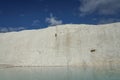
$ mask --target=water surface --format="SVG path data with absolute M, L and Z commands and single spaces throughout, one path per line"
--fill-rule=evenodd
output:
M 89 68 L 73 67 L 25 67 L 23 68 L 18 67 L 14 68 L 0 68 L 0 80 L 120 80 L 120 69 L 110 68 Z

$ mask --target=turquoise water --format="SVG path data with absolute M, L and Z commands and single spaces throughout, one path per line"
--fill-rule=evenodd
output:
M 104 68 L 88 68 L 72 67 L 38 67 L 40 68 L 36 67 L 26 67 L 24 68 L 0 68 L 0 80 L 120 80 L 120 69 Z

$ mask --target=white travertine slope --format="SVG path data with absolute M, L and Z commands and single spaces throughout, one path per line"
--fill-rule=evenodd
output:
M 24 66 L 67 66 L 65 65 L 74 66 L 96 66 L 113 65 L 115 66 L 120 64 L 120 23 L 111 23 L 113 24 L 97 25 L 82 25 L 84 24 L 78 25 L 71 24 L 65 25 L 60 25 L 52 27 L 49 27 L 45 29 L 35 30 L 29 30 L 17 32 L 1 33 L 0 34 L 0 65 L 5 65 Z

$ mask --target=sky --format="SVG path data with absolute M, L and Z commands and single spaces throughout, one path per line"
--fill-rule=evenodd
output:
M 64 24 L 95 24 L 95 25 L 111 23 L 116 22 L 120 22 L 120 0 L 0 0 L 0 32 L 7 32 L 24 30 L 29 29 L 40 29 L 45 28 L 49 26 L 52 26 Z

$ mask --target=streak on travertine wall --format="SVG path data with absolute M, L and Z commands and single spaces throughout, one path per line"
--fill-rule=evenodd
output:
M 78 25 L 70 24 L 66 25 L 62 25 L 51 27 L 49 27 L 45 29 L 36 30 L 32 30 L 17 32 L 4 33 L 0 33 L 0 65 L 4 65 L 25 66 L 68 66 L 66 65 L 73 66 L 113 66 L 115 67 L 119 65 L 120 63 L 120 23 L 112 23 L 114 24 L 98 25 L 82 25 L 84 24 Z

